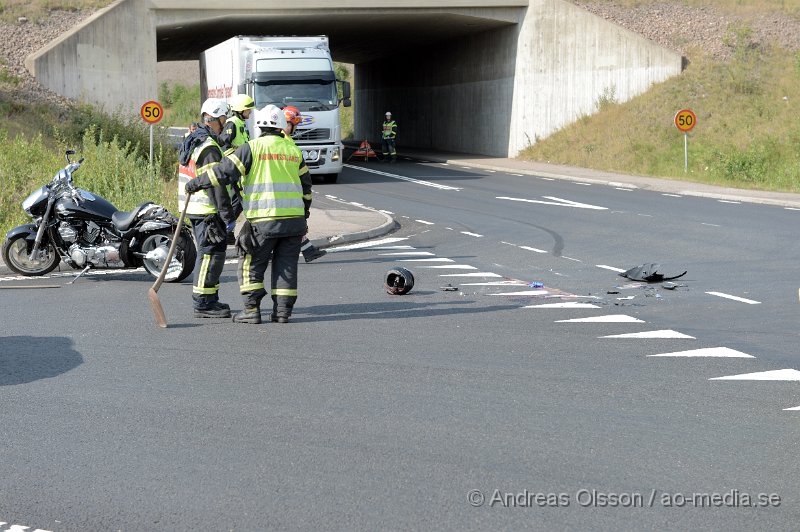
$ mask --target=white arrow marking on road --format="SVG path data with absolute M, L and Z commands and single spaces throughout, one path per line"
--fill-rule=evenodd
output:
M 760 304 L 760 302 L 758 301 L 748 299 L 719 292 L 706 292 L 707 294 L 712 295 L 745 303 L 750 304 Z
M 542 196 L 546 199 L 553 200 L 551 201 L 532 200 L 528 199 L 505 197 L 495 197 L 498 199 L 513 201 L 533 203 L 566 207 L 599 210 L 609 210 L 605 207 L 592 205 L 550 196 Z
M 546 290 L 531 290 L 529 291 L 512 292 L 500 293 L 494 293 L 489 295 L 500 296 L 520 296 L 541 295 L 550 293 Z
M 447 258 L 418 258 L 416 259 L 401 259 L 397 262 L 451 262 L 455 262 L 451 259 Z
M 776 370 L 752 373 L 734 375 L 721 377 L 711 378 L 708 380 L 747 380 L 770 381 L 800 381 L 800 371 L 793 369 L 783 369 L 779 370 Z
M 440 274 L 440 277 L 478 277 L 499 278 L 503 276 L 494 273 L 488 272 L 476 272 L 474 273 L 452 274 Z
M 624 334 L 603 336 L 598 338 L 642 338 L 663 339 L 667 338 L 684 339 L 694 339 L 694 337 L 672 330 L 658 330 L 654 331 L 648 331 L 636 333 L 628 333 Z
M 445 190 L 461 191 L 461 189 L 459 188 L 432 182 L 420 180 L 404 176 L 399 175 L 366 168 L 347 164 L 342 166 L 349 168 L 384 176 L 417 184 Z
M 754 356 L 732 349 L 724 347 L 716 347 L 714 348 L 704 348 L 700 349 L 666 353 L 651 355 L 646 355 L 649 357 L 707 357 L 732 358 L 755 358 Z
M 602 307 L 592 304 L 588 303 L 572 302 L 565 302 L 561 303 L 555 303 L 525 306 L 521 308 L 578 308 L 582 309 L 591 308 L 600 308 Z
M 619 315 L 610 315 L 582 318 L 562 320 L 557 320 L 556 323 L 590 323 L 594 322 L 599 323 L 645 323 L 644 321 L 631 316 L 617 314 Z

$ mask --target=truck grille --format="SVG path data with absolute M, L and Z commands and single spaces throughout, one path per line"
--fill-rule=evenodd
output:
M 310 141 L 329 140 L 331 136 L 331 131 L 327 128 L 319 128 L 317 129 L 298 129 L 293 138 L 295 141 Z

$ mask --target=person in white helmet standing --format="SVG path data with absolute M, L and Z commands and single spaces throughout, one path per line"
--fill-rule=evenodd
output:
M 224 266 L 227 237 L 226 225 L 235 219 L 228 192 L 223 188 L 192 195 L 187 206 L 187 217 L 191 222 L 196 242 L 197 252 L 192 293 L 194 313 L 195 318 L 230 318 L 230 306 L 219 301 L 219 279 Z M 209 172 L 223 159 L 223 153 L 217 141 L 217 136 L 222 131 L 228 105 L 217 99 L 208 99 L 202 105 L 200 114 L 202 123 L 184 139 L 179 155 L 178 201 L 182 210 L 190 184 Z
M 397 158 L 396 144 L 395 141 L 397 134 L 397 123 L 392 118 L 392 113 L 388 111 L 385 114 L 385 119 L 382 125 L 381 131 L 382 137 L 381 142 L 382 146 L 383 162 L 388 162 L 395 163 Z
M 268 105 L 255 112 L 255 123 L 261 133 L 259 137 L 244 144 L 215 167 L 213 176 L 207 173 L 187 185 L 187 191 L 221 187 L 241 181 L 245 221 L 235 242 L 239 251 L 238 279 L 245 309 L 232 317 L 234 322 L 256 324 L 261 323 L 260 303 L 267 293 L 264 282 L 264 275 L 271 258 L 271 295 L 274 307 L 269 321 L 288 324 L 298 294 L 297 285 L 298 261 L 302 238 L 306 234 L 311 202 L 311 178 L 299 148 L 282 134 L 287 125 L 284 113 L 278 106 Z

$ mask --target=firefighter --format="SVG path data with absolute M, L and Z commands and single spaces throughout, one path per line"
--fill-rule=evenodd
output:
M 232 317 L 234 322 L 256 324 L 261 323 L 260 304 L 265 294 L 264 275 L 271 258 L 271 296 L 274 307 L 269 321 L 288 324 L 297 296 L 298 260 L 302 238 L 307 231 L 307 220 L 311 203 L 311 179 L 299 148 L 284 136 L 283 131 L 287 126 L 284 111 L 273 105 L 268 105 L 262 109 L 255 111 L 255 124 L 261 131 L 261 135 L 238 148 L 214 168 L 214 173 L 206 173 L 187 184 L 187 191 L 214 188 L 241 181 L 245 221 L 236 242 L 239 253 L 238 279 L 245 309 Z
M 255 106 L 254 101 L 251 97 L 245 94 L 237 94 L 231 98 L 230 107 L 232 115 L 226 121 L 223 131 L 219 137 L 220 144 L 226 156 L 234 152 L 236 148 L 249 141 L 250 138 L 246 123 L 250 116 Z
M 226 245 L 226 224 L 235 219 L 229 196 L 224 187 L 192 194 L 187 209 L 187 217 L 191 222 L 198 252 L 195 267 L 192 293 L 194 318 L 230 318 L 230 306 L 219 301 L 219 279 L 224 265 Z M 179 153 L 178 199 L 182 210 L 187 191 L 191 190 L 188 185 L 210 172 L 224 157 L 216 138 L 222 130 L 226 107 L 222 101 L 208 98 L 201 107 L 201 124 L 185 138 Z
M 396 146 L 395 141 L 397 134 L 397 123 L 392 118 L 391 112 L 387 111 L 385 114 L 385 119 L 381 128 L 382 137 L 381 142 L 382 146 L 383 162 L 388 162 L 395 163 L 397 158 Z
M 298 108 L 294 106 L 286 106 L 283 110 L 287 122 L 287 126 L 284 130 L 284 136 L 293 142 L 292 136 L 295 132 L 296 128 L 302 121 L 302 115 Z M 314 246 L 305 234 L 301 243 L 301 251 L 306 263 L 310 262 L 325 255 L 327 252 Z

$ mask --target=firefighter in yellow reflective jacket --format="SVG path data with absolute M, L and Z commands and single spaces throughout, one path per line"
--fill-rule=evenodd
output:
M 226 318 L 231 316 L 229 305 L 218 302 L 219 280 L 224 264 L 227 241 L 226 224 L 235 219 L 228 193 L 223 187 L 191 195 L 187 210 L 187 216 L 192 224 L 198 252 L 194 271 L 193 296 L 194 316 L 198 318 Z M 207 99 L 201 107 L 202 123 L 184 139 L 179 156 L 178 200 L 181 210 L 191 183 L 208 173 L 224 156 L 216 140 L 223 127 L 222 121 L 227 106 L 219 100 Z
M 396 144 L 395 140 L 397 135 L 397 123 L 392 118 L 391 112 L 387 111 L 385 114 L 385 119 L 382 124 L 381 131 L 382 136 L 381 141 L 382 146 L 383 162 L 388 162 L 395 163 L 397 158 Z
M 187 192 L 242 181 L 244 214 L 247 220 L 243 225 L 236 242 L 240 254 L 238 276 L 245 309 L 233 317 L 233 322 L 248 323 L 261 323 L 260 302 L 265 295 L 264 274 L 271 258 L 271 292 L 273 307 L 270 321 L 288 323 L 297 297 L 297 280 L 298 260 L 302 238 L 307 231 L 307 222 L 311 201 L 311 179 L 299 149 L 282 135 L 287 123 L 283 111 L 273 104 L 255 112 L 255 124 L 261 131 L 261 136 L 243 145 L 214 168 L 214 175 L 205 174 L 187 185 Z
M 229 155 L 235 151 L 235 149 L 249 141 L 250 137 L 247 127 L 246 122 L 255 106 L 254 101 L 251 97 L 245 94 L 237 94 L 230 99 L 230 108 L 233 114 L 226 121 L 222 132 L 219 136 L 219 143 L 222 148 L 225 155 Z
M 287 124 L 283 131 L 286 138 L 294 143 L 292 137 L 297 127 L 302 121 L 302 116 L 301 112 L 297 107 L 289 105 L 283 109 Z M 314 246 L 305 234 L 301 243 L 301 252 L 306 263 L 311 262 L 325 255 L 327 252 Z

